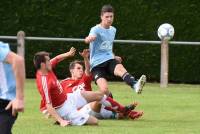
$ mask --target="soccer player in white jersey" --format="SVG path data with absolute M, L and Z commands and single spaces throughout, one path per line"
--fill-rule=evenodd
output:
M 108 95 L 110 93 L 108 89 L 107 78 L 106 78 L 109 74 L 121 77 L 122 79 L 136 91 L 136 93 L 140 94 L 146 81 L 146 76 L 144 75 L 141 76 L 137 82 L 134 77 L 130 74 L 127 71 L 121 63 L 121 58 L 117 56 L 114 55 L 113 50 L 113 43 L 115 36 L 116 32 L 116 28 L 112 26 L 113 21 L 114 17 L 114 10 L 112 6 L 110 5 L 104 5 L 101 10 L 101 23 L 91 28 L 89 35 L 85 38 L 85 43 L 86 43 L 90 44 L 89 49 L 90 47 L 90 65 L 91 71 L 95 80 L 101 91 Z
M 17 113 L 19 112 L 23 112 L 24 108 L 24 89 L 25 73 L 24 58 L 20 56 L 11 51 L 9 47 L 9 44 L 1 42 L 0 43 L 0 133 L 3 134 L 12 134 L 11 130 L 14 123 L 17 118 Z

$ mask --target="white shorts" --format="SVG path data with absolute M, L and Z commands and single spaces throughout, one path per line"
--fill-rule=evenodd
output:
M 79 110 L 82 112 L 90 115 L 95 117 L 99 119 L 112 119 L 113 117 L 113 112 L 105 109 L 105 106 L 102 105 L 101 108 L 100 113 L 94 112 L 91 108 L 90 104 L 88 104 L 84 106 Z
M 69 94 L 67 99 L 61 107 L 56 109 L 57 112 L 63 119 L 71 121 L 72 125 L 84 125 L 87 121 L 89 118 L 89 114 L 86 113 L 82 111 L 78 111 L 77 108 L 82 105 L 83 106 L 87 104 L 87 101 L 81 96 L 80 91 L 81 90 L 77 90 L 71 94 Z
M 78 89 L 76 90 L 72 93 L 67 94 L 67 98 L 68 100 L 72 100 L 73 102 L 71 103 L 75 103 L 74 104 L 77 108 L 78 109 L 79 109 L 85 105 L 88 104 L 88 103 L 85 98 L 81 95 L 81 91 L 83 90 Z

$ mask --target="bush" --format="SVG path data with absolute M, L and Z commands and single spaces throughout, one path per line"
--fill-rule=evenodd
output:
M 191 1 L 189 0 L 176 1 L 158 0 L 151 1 L 139 0 L 126 1 L 118 0 L 94 0 L 96 1 L 86 0 L 83 1 L 79 0 L 61 0 L 57 1 L 53 0 L 26 0 L 22 1 L 1 1 L 0 6 L 0 11 L 1 19 L 0 24 L 1 26 L 0 35 L 16 35 L 17 31 L 22 30 L 26 31 L 26 36 L 64 37 L 84 38 L 88 33 L 91 27 L 100 22 L 99 16 L 102 5 L 109 3 L 115 8 L 115 21 L 113 25 L 117 28 L 117 34 L 116 39 L 126 39 L 149 40 L 158 40 L 157 33 L 157 29 L 160 24 L 167 22 L 172 24 L 175 28 L 175 35 L 174 40 L 189 41 L 199 41 L 200 22 L 200 18 L 196 17 L 199 13 L 200 1 L 196 0 Z M 160 45 L 145 45 L 123 44 L 115 44 L 115 53 L 123 57 L 125 66 L 134 76 L 139 77 L 142 73 L 147 74 L 149 81 L 159 81 L 160 75 Z M 169 70 L 169 81 L 176 82 L 200 83 L 200 74 L 199 70 L 200 66 L 200 52 L 200 46 L 182 46 L 170 45 Z M 30 78 L 34 77 L 34 71 L 32 63 L 33 54 L 38 51 L 41 50 L 52 52 L 54 56 L 67 50 L 73 45 L 79 50 L 87 47 L 87 45 L 80 43 L 49 42 L 27 41 L 26 44 L 26 63 L 27 77 Z M 62 72 L 68 67 L 68 62 L 64 62 L 58 66 L 57 73 L 60 78 L 64 78 L 66 74 Z M 76 58 L 80 58 L 78 55 Z

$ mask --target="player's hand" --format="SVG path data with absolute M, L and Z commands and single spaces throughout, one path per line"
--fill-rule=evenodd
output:
M 6 106 L 5 110 L 13 109 L 12 110 L 12 115 L 15 116 L 16 116 L 18 112 L 23 112 L 24 110 L 24 100 L 22 99 L 17 99 L 17 98 L 13 100 L 9 102 L 10 103 Z
M 81 52 L 78 53 L 84 58 L 88 58 L 89 56 L 89 49 L 85 49 Z
M 71 123 L 71 122 L 67 120 L 64 120 L 60 121 L 60 126 L 64 127 L 70 125 Z
M 71 57 L 75 55 L 76 51 L 77 50 L 73 47 L 71 47 L 69 51 L 66 53 L 68 57 Z
M 85 38 L 85 43 L 87 43 L 87 44 L 95 40 L 96 38 L 96 36 L 95 36 L 90 35 Z
M 115 59 L 119 62 L 121 63 L 122 62 L 122 58 L 119 56 L 115 56 Z

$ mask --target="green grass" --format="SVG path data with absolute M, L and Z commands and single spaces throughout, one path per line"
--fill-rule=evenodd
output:
M 200 85 L 173 84 L 170 84 L 168 88 L 161 89 L 158 84 L 146 84 L 144 90 L 143 94 L 138 95 L 131 90 L 128 86 L 123 83 L 119 82 L 115 82 L 109 83 L 109 89 L 113 92 L 114 98 L 123 104 L 128 104 L 133 101 L 138 101 L 139 103 L 137 110 L 144 110 L 144 115 L 141 119 L 137 120 L 100 120 L 98 126 L 81 126 L 83 127 L 71 126 L 62 128 L 53 124 L 53 120 L 44 118 L 39 111 L 39 107 L 40 97 L 37 91 L 36 86 L 34 80 L 26 80 L 26 108 L 24 113 L 20 115 L 13 128 L 13 133 L 16 134 L 80 134 L 134 134 L 199 134 L 200 132 Z M 92 86 L 96 89 L 98 88 L 95 85 Z

